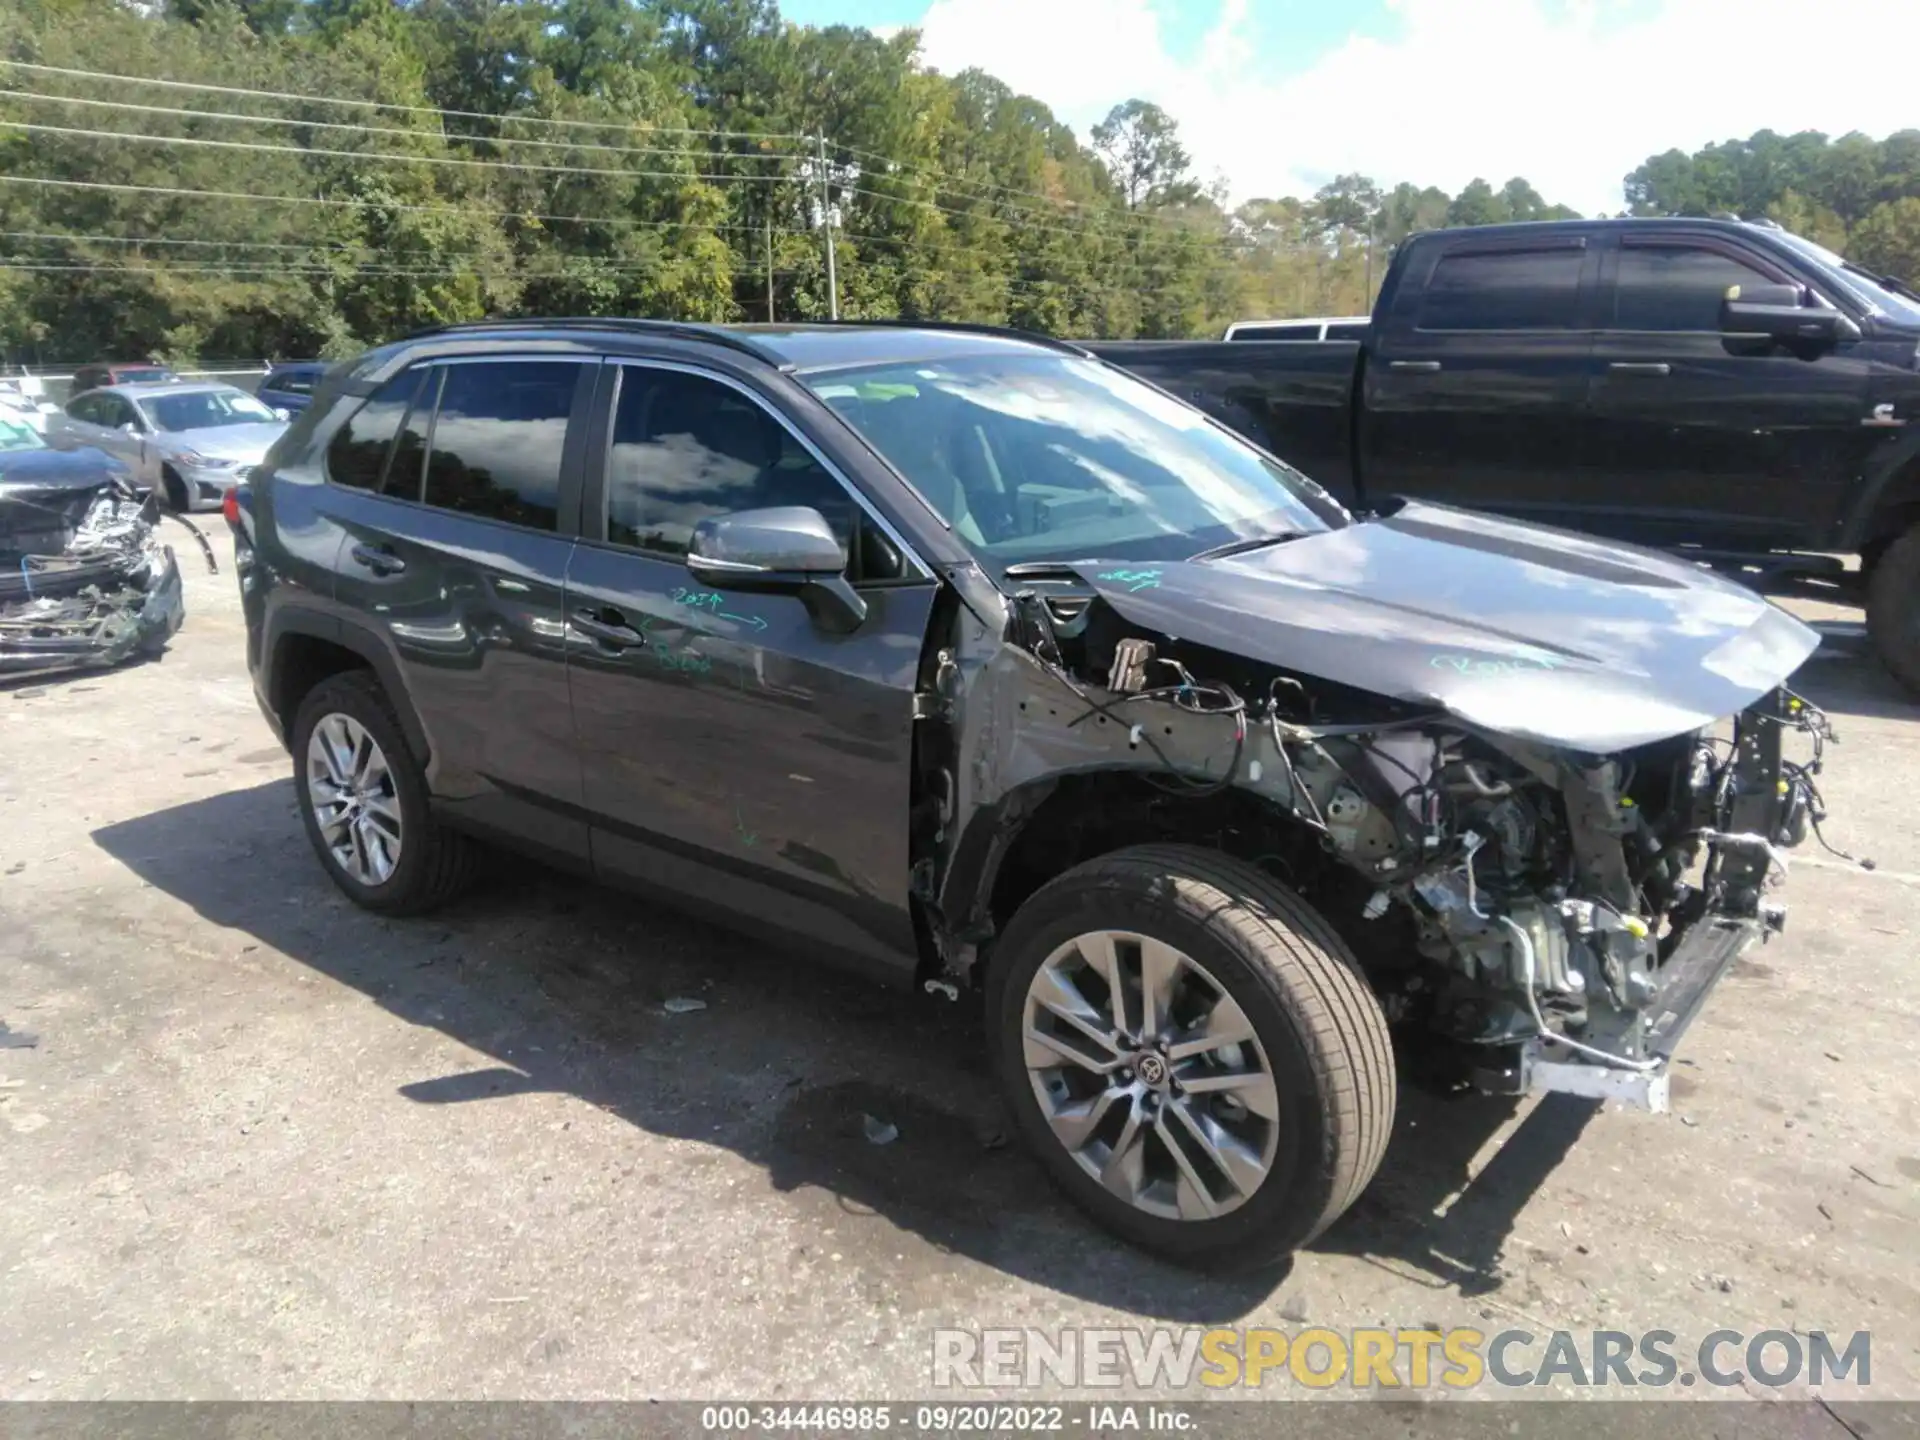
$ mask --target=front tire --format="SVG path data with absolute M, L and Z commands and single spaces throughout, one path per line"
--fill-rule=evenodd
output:
M 995 956 L 988 1001 L 994 1069 L 1021 1132 L 1056 1181 L 1101 1224 L 1136 1244 L 1186 1263 L 1254 1268 L 1290 1253 L 1318 1235 L 1352 1204 L 1378 1169 L 1390 1132 L 1396 1097 L 1391 1045 L 1382 1011 L 1344 943 L 1304 900 L 1265 872 L 1212 851 L 1152 844 L 1100 857 L 1059 876 L 1028 900 L 1009 924 Z
M 378 680 L 368 672 L 352 671 L 324 678 L 300 701 L 292 734 L 299 805 L 308 836 L 328 874 L 345 894 L 366 909 L 393 915 L 421 914 L 452 899 L 472 881 L 478 850 L 473 840 L 438 823 L 431 813 L 426 781 Z
M 1876 561 L 1868 578 L 1867 616 L 1869 635 L 1885 667 L 1908 689 L 1920 695 L 1920 525 L 1916 525 L 1894 541 Z

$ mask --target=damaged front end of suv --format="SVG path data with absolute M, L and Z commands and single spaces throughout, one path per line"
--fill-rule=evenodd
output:
M 1742 588 L 1669 558 L 1433 505 L 1409 504 L 1371 520 L 1172 562 L 1011 565 L 1000 587 L 971 587 L 925 677 L 920 894 L 949 982 L 968 978 L 1006 918 L 1043 878 L 1121 838 L 1202 844 L 1259 865 L 1305 898 L 1349 944 L 1390 1020 L 1429 1035 L 1460 1077 L 1488 1091 L 1563 1091 L 1666 1109 L 1668 1057 L 1733 959 L 1783 924 L 1784 853 L 1823 819 L 1816 778 L 1831 731 L 1823 715 L 1784 684 L 1818 644 L 1812 630 Z
M 159 653 L 182 624 L 184 613 L 181 577 L 172 551 L 157 537 L 157 499 L 134 490 L 118 463 L 96 451 L 63 452 L 25 447 L 0 453 L 0 676 L 115 665 L 137 655 Z

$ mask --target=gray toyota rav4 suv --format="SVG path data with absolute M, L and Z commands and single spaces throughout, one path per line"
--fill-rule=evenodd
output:
M 1018 1128 L 1060 1184 L 1098 1220 L 1137 1242 L 1187 1260 L 1251 1265 L 1312 1238 L 1354 1201 L 1381 1162 L 1395 1106 L 1395 1051 L 1433 1045 L 1483 1088 L 1606 1096 L 1664 1109 L 1669 1056 L 1731 960 L 1782 923 L 1779 853 L 1817 827 L 1824 718 L 1785 687 L 1816 635 L 1744 588 L 1669 557 L 1412 501 L 1350 515 L 1309 480 L 1178 400 L 1068 344 L 978 328 L 856 325 L 762 328 L 555 319 L 452 327 L 410 337 L 339 368 L 229 507 L 259 703 L 292 752 L 301 812 L 321 865 L 357 904 L 401 915 L 447 901 L 471 877 L 482 840 L 672 899 L 801 949 L 985 1007 L 993 1069 Z

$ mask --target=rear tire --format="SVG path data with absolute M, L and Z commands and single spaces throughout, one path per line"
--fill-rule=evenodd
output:
M 439 823 L 431 813 L 425 776 L 377 679 L 367 671 L 347 671 L 321 680 L 299 703 L 291 736 L 299 804 L 306 831 L 325 870 L 346 895 L 364 908 L 388 915 L 420 914 L 446 903 L 472 883 L 480 855 L 476 841 Z M 329 736 L 344 742 L 332 746 L 335 762 L 328 764 Z M 314 737 L 325 726 L 320 743 Z
M 1869 635 L 1885 667 L 1908 689 L 1920 695 L 1920 525 L 1916 525 L 1888 546 L 1875 563 L 1868 579 L 1867 619 Z
M 1320 1234 L 1352 1204 L 1376 1172 L 1390 1135 L 1397 1082 L 1385 1016 L 1347 947 L 1306 901 L 1263 871 L 1215 852 L 1181 845 L 1148 845 L 1101 856 L 1056 878 L 1022 905 L 999 942 L 989 983 L 989 1030 L 994 1070 L 1022 1134 L 1056 1182 L 1099 1223 L 1132 1242 L 1184 1263 L 1252 1269 L 1290 1253 Z M 1105 1064 L 1130 1054 L 1104 1075 L 1034 1036 L 1038 1029 Z M 1151 1007 L 1144 1000 L 1149 972 L 1174 976 Z M 1195 1045 L 1244 1030 L 1252 1040 L 1196 1053 Z M 1094 1028 L 1061 1023 L 1061 999 Z M 1108 972 L 1120 976 L 1120 1019 L 1117 1024 Z

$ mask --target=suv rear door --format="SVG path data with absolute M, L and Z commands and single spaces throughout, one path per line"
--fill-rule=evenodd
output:
M 429 777 L 436 802 L 469 824 L 585 861 L 587 846 L 566 677 L 565 578 L 578 504 L 579 458 L 598 363 L 539 355 L 491 354 L 424 361 L 386 383 L 328 442 L 326 493 L 315 502 L 344 534 L 336 565 L 335 600 L 344 618 L 375 625 L 425 731 L 431 754 Z
M 608 879 L 644 883 L 810 941 L 827 956 L 881 971 L 913 966 L 916 951 L 908 898 L 914 689 L 936 587 L 927 571 L 827 457 L 826 450 L 743 380 L 690 364 L 620 359 L 606 364 L 584 491 L 581 534 L 567 578 L 572 645 L 569 675 L 595 866 Z M 796 596 L 718 592 L 695 582 L 683 562 L 694 525 L 708 515 L 778 504 L 820 509 L 851 547 L 849 578 L 870 607 L 866 621 L 850 634 L 829 634 Z
M 1593 297 L 1597 289 L 1598 249 L 1584 232 L 1557 231 L 1524 236 L 1446 233 L 1414 242 L 1387 311 L 1376 317 L 1365 362 L 1359 472 L 1370 496 L 1413 495 L 1550 522 L 1579 523 L 1568 514 L 1596 498 L 1582 470 L 1587 437 Z
M 1593 401 L 1599 479 L 1607 507 L 1592 520 L 1596 530 L 1647 543 L 1698 542 L 1714 548 L 1802 547 L 1817 544 L 1834 523 L 1878 434 L 1864 427 L 1872 365 L 1859 341 L 1809 356 L 1721 336 L 1718 309 L 1728 287 L 1801 283 L 1782 259 L 1734 233 L 1638 226 L 1609 248 L 1607 294 L 1597 341 Z

